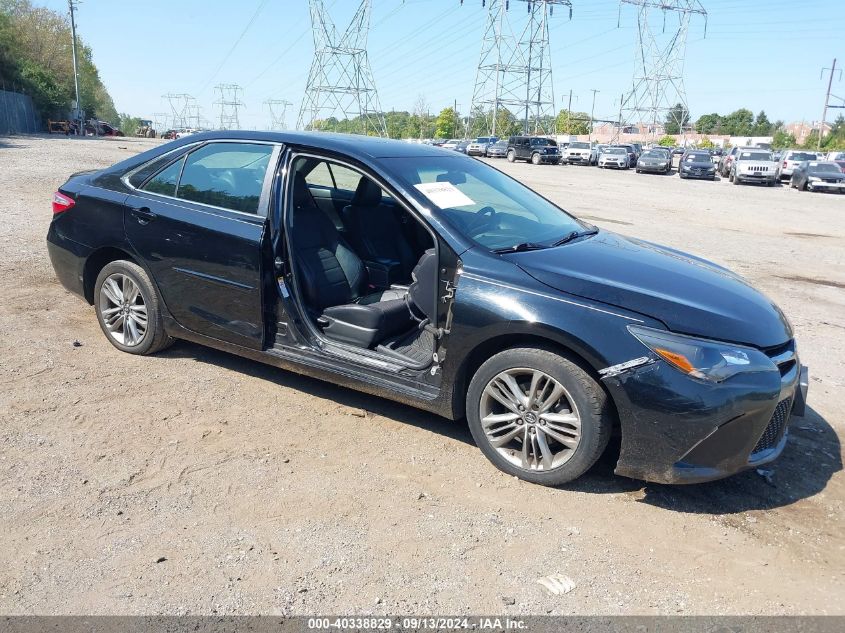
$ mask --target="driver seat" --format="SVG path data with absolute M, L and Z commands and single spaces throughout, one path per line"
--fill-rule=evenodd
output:
M 367 282 L 366 269 L 361 260 L 347 244 L 332 221 L 316 204 L 303 175 L 298 172 L 294 176 L 292 225 L 290 242 L 304 301 L 325 335 L 330 339 L 366 348 L 408 329 L 412 323 L 402 291 L 390 290 L 376 292 Z

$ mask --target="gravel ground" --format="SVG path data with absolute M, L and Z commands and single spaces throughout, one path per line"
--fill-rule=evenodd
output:
M 52 193 L 71 172 L 110 164 L 155 143 L 141 139 L 0 138 L 0 480 L 0 614 L 480 613 L 643 614 L 845 614 L 845 481 L 839 437 L 845 429 L 845 292 L 845 197 L 707 182 L 586 168 L 495 163 L 576 214 L 610 230 L 657 241 L 713 259 L 746 275 L 782 307 L 794 323 L 803 359 L 812 368 L 808 417 L 795 421 L 787 448 L 769 481 L 752 471 L 721 482 L 686 488 L 647 484 L 614 476 L 612 451 L 581 481 L 557 490 L 526 484 L 496 471 L 473 446 L 466 427 L 393 403 L 183 342 L 150 359 L 121 354 L 105 341 L 90 307 L 57 284 L 44 247 Z M 537 580 L 561 573 L 576 583 L 568 594 L 553 596 Z

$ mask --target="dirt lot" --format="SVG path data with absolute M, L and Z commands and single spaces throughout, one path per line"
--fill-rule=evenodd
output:
M 473 446 L 467 428 L 409 408 L 183 342 L 151 359 L 118 353 L 102 336 L 91 308 L 58 286 L 44 249 L 52 193 L 72 171 L 108 165 L 150 145 L 152 141 L 16 137 L 0 139 L 0 553 L 0 614 L 275 613 L 575 613 L 580 614 L 845 613 L 845 487 L 840 440 L 845 423 L 845 197 L 706 182 L 577 167 L 543 167 L 495 162 L 566 208 L 604 228 L 669 244 L 705 256 L 744 273 L 789 314 L 811 375 L 808 418 L 795 420 L 788 446 L 769 481 L 752 471 L 718 483 L 681 488 L 647 484 L 613 476 L 610 455 L 579 483 L 553 490 L 519 482 L 495 470 Z M 551 596 L 536 580 L 554 572 L 572 577 L 577 587 L 565 596 Z

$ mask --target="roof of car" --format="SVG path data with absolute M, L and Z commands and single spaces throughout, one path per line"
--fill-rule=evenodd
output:
M 455 153 L 429 144 L 418 144 L 372 136 L 323 132 L 284 131 L 280 132 L 268 131 L 213 131 L 194 134 L 181 140 L 193 143 L 198 141 L 219 139 L 228 140 L 236 139 L 275 142 L 291 145 L 303 146 L 321 150 L 341 152 L 350 155 L 366 156 L 370 158 L 429 156 L 452 155 Z

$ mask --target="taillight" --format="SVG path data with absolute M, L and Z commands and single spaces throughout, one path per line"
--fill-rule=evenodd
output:
M 787 161 L 784 161 L 782 165 L 783 168 L 787 168 L 788 164 L 787 166 Z
M 57 191 L 53 194 L 52 205 L 53 214 L 59 214 L 70 209 L 75 205 L 75 201 L 71 198 Z

